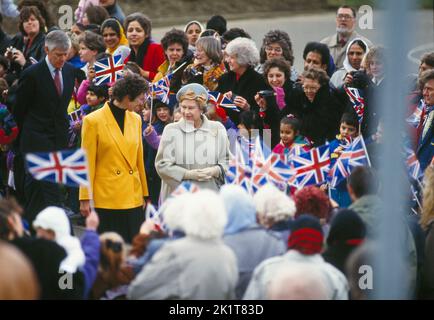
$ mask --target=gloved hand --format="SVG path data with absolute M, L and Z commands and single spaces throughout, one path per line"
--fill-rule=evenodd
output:
M 207 173 L 202 172 L 200 169 L 192 169 L 194 170 L 189 170 L 185 172 L 183 180 L 188 180 L 203 181 L 207 181 L 212 179 L 212 176 Z
M 202 169 L 199 169 L 199 171 L 208 175 L 215 178 L 219 177 L 220 173 L 221 173 L 220 168 L 219 166 L 215 166 L 206 168 Z

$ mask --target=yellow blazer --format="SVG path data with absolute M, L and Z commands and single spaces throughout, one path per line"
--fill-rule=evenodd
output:
M 107 103 L 101 108 L 84 117 L 82 129 L 82 148 L 86 149 L 89 165 L 89 178 L 95 207 L 107 209 L 128 209 L 143 205 L 143 197 L 148 195 L 148 189 L 144 166 L 141 119 L 139 115 L 129 111 L 125 112 L 124 133 L 123 135 Z M 89 200 L 92 196 L 87 188 L 80 187 L 79 200 Z

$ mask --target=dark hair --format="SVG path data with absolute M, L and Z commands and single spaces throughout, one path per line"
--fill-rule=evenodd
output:
M 297 133 L 301 132 L 300 131 L 301 124 L 300 120 L 294 117 L 283 117 L 280 122 L 281 125 L 288 125 Z
M 421 74 L 419 81 L 419 87 L 422 91 L 423 89 L 423 88 L 427 82 L 434 79 L 434 69 L 430 69 L 425 71 Z
M 356 197 L 359 198 L 366 195 L 372 194 L 376 194 L 378 191 L 379 184 L 373 169 L 367 167 L 359 166 L 354 168 L 347 180 L 347 184 L 351 187 Z
M 4 199 L 0 200 L 0 239 L 7 240 L 9 240 L 7 238 L 11 231 L 9 225 L 8 218 L 15 212 L 19 214 L 20 216 L 23 212 L 23 210 L 14 198 L 9 198 L 11 199 Z
M 429 53 L 425 53 L 421 58 L 421 60 L 420 64 L 422 64 L 424 63 L 434 68 L 434 52 L 427 52 Z
M 103 98 L 107 100 L 109 97 L 108 90 L 108 86 L 105 84 L 97 85 L 93 83 L 91 83 L 88 88 L 88 92 L 89 91 L 93 92 L 98 98 L 104 97 Z
M 356 10 L 352 7 L 347 5 L 344 5 L 340 6 L 337 10 L 338 13 L 339 9 L 350 9 L 352 11 L 353 17 L 354 18 L 356 18 Z
M 359 125 L 357 117 L 355 114 L 356 113 L 347 112 L 345 113 L 343 113 L 343 114 L 340 121 L 341 124 L 344 123 L 353 127 L 358 128 Z
M 365 53 L 366 53 L 367 49 L 366 45 L 362 40 L 358 39 L 356 40 L 355 40 L 351 43 L 350 47 L 354 45 L 355 44 L 356 44 L 362 48 Z
M 91 24 L 95 24 L 100 26 L 104 21 L 110 17 L 109 14 L 105 8 L 101 6 L 95 6 L 91 4 L 91 5 L 86 8 L 85 13 L 87 16 L 90 25 Z
M 244 29 L 238 28 L 231 28 L 222 34 L 222 37 L 225 42 L 229 42 L 235 39 L 235 38 L 242 37 L 251 39 L 251 37 Z
M 290 80 L 291 74 L 291 66 L 288 61 L 282 58 L 272 58 L 274 59 L 267 60 L 264 64 L 263 68 L 264 72 L 263 72 L 265 80 L 268 84 L 267 75 L 271 68 L 277 68 L 284 73 L 286 81 Z
M 227 28 L 226 29 L 227 23 L 227 22 L 225 18 L 223 16 L 219 15 L 214 15 L 208 20 L 206 25 L 206 29 L 210 29 L 214 30 L 219 33 L 220 36 L 224 34 L 226 32 Z
M 101 35 L 103 33 L 104 29 L 109 28 L 110 28 L 116 33 L 119 38 L 121 37 L 121 26 L 119 22 L 114 18 L 107 18 L 102 24 L 100 28 Z
M 23 7 L 30 6 L 36 6 L 41 14 L 45 22 L 46 27 L 49 29 L 54 26 L 55 26 L 55 24 L 47 7 L 46 2 L 47 1 L 35 0 L 23 0 L 21 1 L 20 1 L 17 7 L 19 11 L 21 11 Z
M 163 47 L 164 51 L 166 51 L 170 45 L 174 44 L 178 44 L 182 45 L 183 51 L 183 55 L 184 57 L 187 53 L 188 49 L 188 39 L 186 35 L 183 31 L 173 28 L 173 29 L 167 32 L 161 40 L 161 44 Z
M 113 91 L 112 98 L 121 101 L 127 96 L 131 101 L 137 98 L 141 94 L 148 90 L 148 86 L 144 78 L 135 74 L 131 74 L 133 75 L 128 75 L 122 79 L 116 81 L 113 87 Z
M 140 75 L 141 73 L 140 66 L 136 63 L 132 61 L 129 61 L 124 64 L 124 70 L 125 68 L 131 71 L 136 74 Z
M 322 69 L 314 68 L 310 68 L 302 73 L 302 77 L 305 78 L 307 78 L 313 80 L 317 80 L 321 86 L 321 87 L 328 84 L 329 82 L 329 78 L 326 72 Z
M 322 64 L 328 66 L 330 61 L 330 53 L 329 48 L 325 44 L 318 42 L 310 42 L 306 44 L 306 45 L 303 52 L 303 59 L 306 60 L 306 58 L 309 52 L 315 52 L 321 55 L 321 60 Z
M 151 20 L 145 15 L 141 13 L 137 12 L 127 16 L 125 20 L 124 25 L 125 32 L 127 32 L 128 27 L 131 22 L 136 21 L 139 23 L 144 30 L 147 37 L 150 38 L 151 36 L 152 27 Z
M 157 116 L 157 109 L 160 108 L 168 108 L 170 116 L 174 115 L 173 114 L 173 108 L 159 100 L 160 99 L 153 99 L 153 104 L 152 115 L 152 120 L 151 122 L 152 124 L 157 121 L 158 117 Z M 170 118 L 169 121 L 170 123 Z
M 270 30 L 264 37 L 262 46 L 260 50 L 260 62 L 263 63 L 267 60 L 266 50 L 266 46 L 267 46 L 273 43 L 277 43 L 282 49 L 283 53 L 283 57 L 290 62 L 291 66 L 293 65 L 294 61 L 293 51 L 292 47 L 292 43 L 289 36 L 285 31 L 279 30 Z
M 103 37 L 100 35 L 88 30 L 86 30 L 81 36 L 80 34 L 79 43 L 83 42 L 85 46 L 91 50 L 95 50 L 99 53 L 101 53 L 105 52 L 106 48 L 104 42 Z
M 31 15 L 35 16 L 35 17 L 39 22 L 39 32 L 41 33 L 45 33 L 45 21 L 41 14 L 39 10 L 36 6 L 30 6 L 26 7 L 23 7 L 21 11 L 20 10 L 19 20 L 20 18 L 19 27 L 20 32 L 24 35 L 27 35 L 24 29 L 23 24 L 30 19 Z
M 258 121 L 259 121 L 258 117 L 256 113 L 251 111 L 243 111 L 239 116 L 239 123 L 245 126 L 247 130 L 256 129 L 257 129 L 259 124 Z

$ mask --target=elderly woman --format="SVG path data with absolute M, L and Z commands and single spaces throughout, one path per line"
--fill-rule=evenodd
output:
M 82 147 L 86 150 L 89 164 L 89 176 L 90 188 L 80 188 L 80 211 L 86 217 L 90 212 L 90 201 L 93 200 L 96 210 L 100 217 L 101 222 L 99 232 L 114 231 L 120 234 L 127 242 L 131 242 L 132 237 L 137 234 L 144 217 L 142 208 L 144 203 L 144 197 L 148 197 L 148 191 L 144 163 L 142 139 L 142 121 L 139 115 L 134 112 L 138 105 L 144 104 L 147 87 L 144 79 L 138 75 L 130 75 L 117 81 L 113 87 L 112 99 L 101 108 L 84 117 L 82 131 Z
M 218 81 L 225 72 L 225 68 L 223 62 L 223 54 L 221 48 L 221 42 L 214 37 L 210 36 L 202 37 L 196 42 L 196 50 L 194 62 L 185 69 L 183 77 L 183 83 L 198 83 L 203 85 L 207 89 L 211 91 L 215 91 L 218 85 Z
M 220 300 L 235 299 L 235 287 L 238 279 L 237 260 L 231 249 L 221 241 L 227 218 L 223 201 L 216 193 L 210 190 L 201 190 L 189 197 L 189 202 L 184 205 L 181 213 L 184 218 L 184 228 L 186 236 L 180 239 L 166 242 L 137 276 L 130 286 L 128 292 L 128 299 L 140 299 L 151 300 L 155 299 Z
M 45 38 L 45 21 L 37 7 L 33 6 L 28 7 L 23 7 L 20 12 L 19 20 L 19 25 L 20 33 L 15 36 L 11 41 L 11 46 L 17 50 L 11 51 L 7 50 L 5 55 L 12 63 L 10 69 L 17 73 L 18 77 L 22 70 L 42 60 L 45 56 L 44 46 Z
M 225 228 L 223 241 L 234 251 L 237 258 L 239 273 L 239 278 L 236 290 L 236 298 L 241 299 L 250 280 L 253 270 L 264 260 L 271 257 L 280 255 L 286 252 L 286 246 L 278 236 L 266 230 L 256 222 L 256 211 L 255 206 L 251 197 L 243 188 L 237 185 L 225 185 L 220 189 L 220 194 L 223 199 L 228 215 L 228 221 Z
M 291 68 L 291 74 L 290 79 L 295 82 L 297 80 L 298 74 L 293 66 L 294 60 L 292 45 L 289 35 L 285 31 L 279 30 L 270 30 L 264 37 L 262 46 L 260 50 L 260 64 L 254 69 L 259 73 L 264 74 L 264 63 L 269 60 L 275 58 L 282 58 L 290 64 Z
M 367 43 L 360 39 L 354 39 L 348 44 L 346 51 L 346 55 L 345 59 L 343 63 L 343 67 L 335 72 L 332 76 L 330 80 L 330 85 L 335 88 L 339 88 L 346 84 L 352 83 L 353 78 L 352 73 L 359 70 L 362 66 L 362 61 L 365 56 L 369 51 Z
M 204 29 L 204 28 L 201 23 L 195 20 L 192 20 L 185 25 L 184 31 L 188 39 L 189 46 L 188 49 L 192 51 L 194 53 L 196 50 L 196 43 L 199 38 L 200 35 Z
M 128 46 L 128 41 L 125 35 L 124 29 L 123 28 L 119 21 L 113 18 L 109 18 L 102 23 L 101 28 L 101 33 L 103 37 L 106 48 L 106 52 L 113 56 L 120 55 L 122 56 L 122 62 L 129 56 L 131 50 Z
M 334 93 L 329 86 L 329 78 L 324 70 L 313 68 L 302 73 L 303 80 L 303 84 L 295 86 L 291 101 L 282 112 L 285 114 L 292 114 L 301 121 L 300 134 L 306 137 L 315 146 L 319 146 L 324 144 L 326 140 L 333 140 L 338 132 L 340 119 L 344 110 L 342 103 L 337 99 Z
M 254 196 L 253 199 L 256 209 L 258 222 L 266 228 L 276 233 L 286 246 L 289 233 L 290 233 L 290 222 L 294 216 L 296 211 L 296 207 L 294 201 L 272 184 L 267 184 L 259 189 Z
M 226 130 L 221 123 L 209 120 L 204 116 L 208 97 L 207 89 L 198 84 L 190 84 L 185 86 L 177 93 L 177 97 L 183 117 L 180 121 L 166 126 L 163 132 L 155 161 L 155 167 L 162 181 L 160 200 L 164 201 L 184 179 L 192 181 L 202 188 L 217 190 L 223 184 L 225 173 L 228 167 L 229 155 L 229 145 Z
M 251 110 L 255 112 L 260 111 L 254 98 L 258 91 L 266 89 L 266 85 L 262 76 L 253 69 L 259 61 L 259 53 L 253 40 L 245 38 L 236 38 L 227 45 L 226 50 L 226 62 L 228 63 L 230 71 L 222 76 L 219 81 L 218 91 L 222 93 L 226 93 L 228 97 L 232 99 L 235 105 L 242 111 Z M 232 110 L 228 110 L 229 116 L 237 126 L 239 122 L 239 113 Z
M 188 40 L 184 32 L 176 29 L 172 29 L 165 34 L 161 41 L 164 51 L 166 59 L 158 68 L 158 72 L 153 81 L 155 82 L 174 71 L 176 71 L 170 81 L 170 106 L 176 105 L 176 100 L 175 95 L 181 87 L 181 80 L 184 70 L 191 62 L 193 58 L 192 52 L 188 50 Z
M 133 13 L 126 18 L 125 23 L 125 27 L 127 39 L 128 39 L 130 48 L 132 49 L 130 55 L 126 58 L 125 62 L 130 61 L 137 63 L 142 70 L 142 76 L 151 81 L 153 80 L 158 71 L 158 67 L 165 61 L 163 49 L 161 45 L 156 43 L 151 40 L 151 29 L 152 31 L 151 21 L 143 13 Z

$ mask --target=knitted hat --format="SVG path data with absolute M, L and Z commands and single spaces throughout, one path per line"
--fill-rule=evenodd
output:
M 360 245 L 365 237 L 366 233 L 366 229 L 363 221 L 355 211 L 347 209 L 341 209 L 333 219 L 331 223 L 330 231 L 327 240 L 327 244 L 330 246 L 337 245 L 356 246 Z
M 288 239 L 288 249 L 293 249 L 298 251 L 303 254 L 308 255 L 318 254 L 322 252 L 324 237 L 323 232 L 319 220 L 315 217 L 308 214 L 302 214 L 291 223 L 291 233 Z

